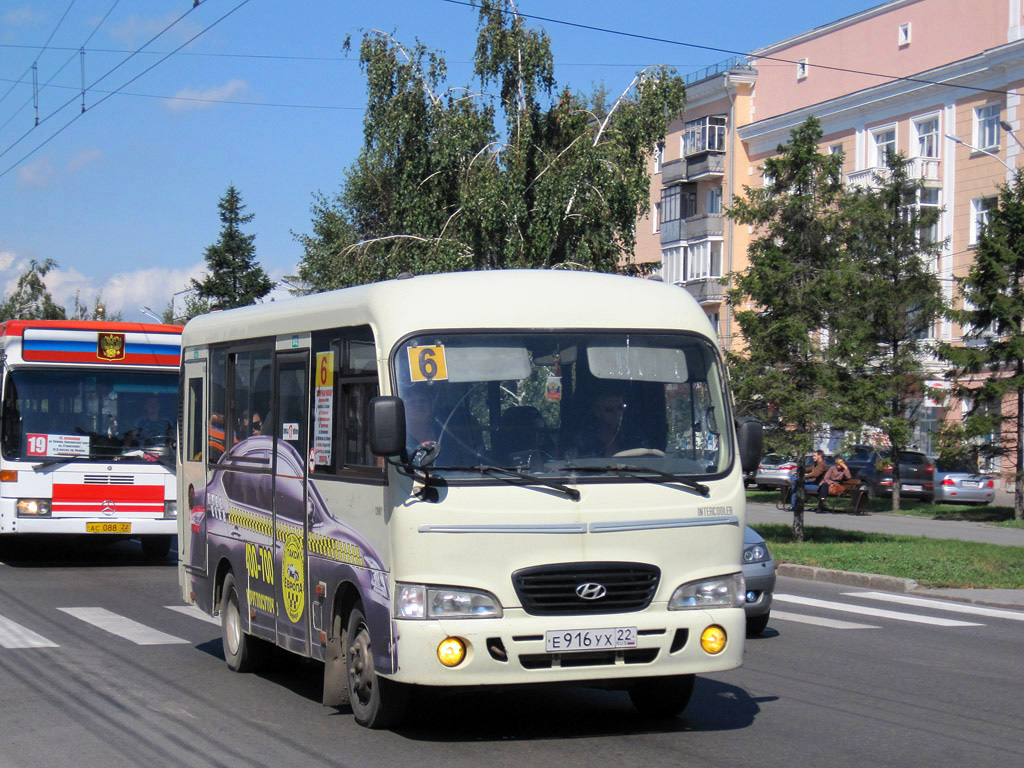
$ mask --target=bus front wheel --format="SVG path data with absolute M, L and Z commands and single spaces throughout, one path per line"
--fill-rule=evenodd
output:
M 220 608 L 223 650 L 226 662 L 231 670 L 238 672 L 256 671 L 265 666 L 269 658 L 271 649 L 268 643 L 244 632 L 244 626 L 239 606 L 238 592 L 233 574 L 229 572 L 225 577 L 222 588 Z
M 402 685 L 378 676 L 374 670 L 372 641 L 369 628 L 361 606 L 357 605 L 352 609 L 344 639 L 345 660 L 349 693 L 349 703 L 357 724 L 373 729 L 386 728 L 396 724 L 403 716 L 409 691 Z
M 684 710 L 690 701 L 694 686 L 695 676 L 691 674 L 666 677 L 643 678 L 636 680 L 629 692 L 630 699 L 639 713 L 645 717 L 660 718 L 674 717 Z

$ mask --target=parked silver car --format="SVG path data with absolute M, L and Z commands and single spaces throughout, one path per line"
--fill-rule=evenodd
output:
M 745 605 L 747 636 L 759 635 L 767 627 L 776 580 L 775 563 L 763 537 L 747 525 L 745 532 L 742 569 L 746 585 L 746 600 Z
M 934 477 L 934 498 L 935 502 L 982 504 L 987 504 L 993 501 L 995 494 L 996 477 L 979 473 L 977 469 L 963 462 L 939 462 L 935 464 Z
M 768 454 L 762 458 L 754 478 L 755 485 L 762 490 L 769 490 L 789 485 L 791 474 L 795 473 L 797 467 L 795 459 L 776 454 Z

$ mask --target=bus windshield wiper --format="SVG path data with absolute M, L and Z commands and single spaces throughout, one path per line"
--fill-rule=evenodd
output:
M 541 478 L 510 468 L 492 465 L 473 465 L 471 466 L 448 466 L 431 468 L 436 470 L 473 471 L 481 474 L 514 477 L 526 481 L 530 484 L 548 487 L 559 491 L 573 501 L 579 501 L 581 492 L 558 481 Z
M 93 458 L 88 456 L 64 456 L 62 457 L 54 457 L 46 459 L 36 464 L 32 465 L 32 470 L 37 470 L 61 464 L 80 462 L 98 462 L 103 460 Z
M 687 479 L 681 476 L 653 468 L 620 464 L 589 466 L 567 466 L 560 468 L 567 472 L 588 472 L 592 473 L 607 472 L 613 472 L 627 475 L 641 479 L 650 480 L 646 475 L 652 475 L 665 481 L 675 483 L 697 492 L 704 496 L 708 496 L 710 492 L 710 487 L 702 483 Z

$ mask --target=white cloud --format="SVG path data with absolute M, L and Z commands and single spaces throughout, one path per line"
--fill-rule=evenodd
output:
M 42 16 L 35 13 L 28 5 L 23 7 L 10 9 L 0 17 L 5 25 L 13 26 L 30 24 L 38 21 L 42 21 Z
M 147 42 L 155 36 L 161 34 L 180 42 L 184 42 L 202 30 L 202 26 L 185 19 L 168 28 L 181 14 L 177 13 L 168 13 L 163 16 L 145 18 L 133 14 L 124 19 L 121 23 L 112 27 L 109 33 L 111 37 L 124 43 L 134 48 Z
M 175 100 L 167 101 L 167 108 L 173 112 L 181 112 L 212 107 L 217 102 L 229 100 L 237 95 L 247 91 L 248 85 L 244 80 L 234 79 L 225 84 L 204 89 L 182 88 L 175 95 Z
M 18 169 L 18 178 L 21 183 L 29 186 L 40 187 L 44 187 L 48 186 L 57 173 L 50 158 L 42 158 L 36 161 L 22 165 Z
M 75 172 L 89 165 L 103 157 L 102 151 L 97 148 L 91 148 L 80 152 L 69 160 L 67 167 L 67 171 Z
M 13 264 L 16 257 L 15 253 L 10 251 L 0 252 L 0 273 L 6 272 Z

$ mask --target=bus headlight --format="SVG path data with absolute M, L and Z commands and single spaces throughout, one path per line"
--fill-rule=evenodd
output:
M 687 583 L 677 588 L 670 599 L 668 605 L 668 610 L 680 610 L 725 607 L 740 607 L 744 605 L 745 582 L 742 573 L 731 574 L 731 575 Z
M 396 618 L 414 619 L 499 618 L 504 614 L 496 596 L 484 591 L 467 589 L 460 587 L 437 586 L 399 583 L 397 587 Z
M 20 517 L 42 517 L 51 515 L 51 499 L 18 499 L 17 504 L 17 515 Z
M 175 499 L 170 501 L 165 501 L 163 517 L 165 519 L 176 519 L 177 515 L 177 503 Z

